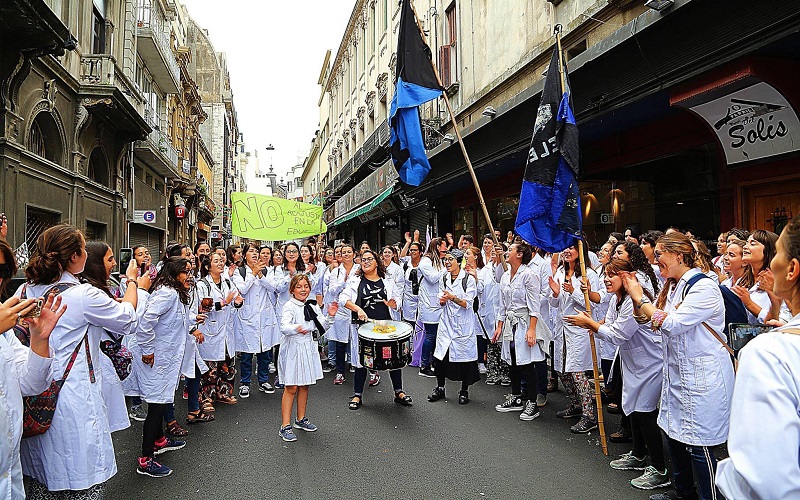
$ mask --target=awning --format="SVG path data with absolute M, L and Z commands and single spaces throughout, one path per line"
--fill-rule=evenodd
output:
M 355 209 L 343 215 L 336 218 L 330 225 L 335 226 L 351 219 L 359 216 L 368 212 L 377 206 L 388 197 L 392 192 L 395 186 L 391 186 L 383 191 L 370 201 Z

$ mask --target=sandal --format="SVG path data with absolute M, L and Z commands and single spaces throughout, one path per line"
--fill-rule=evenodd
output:
M 401 392 L 395 393 L 394 402 L 403 406 L 413 406 L 413 401 L 410 396 L 406 395 L 404 391 L 399 391 Z
M 361 396 L 352 396 L 348 406 L 350 410 L 357 410 L 361 407 L 362 403 L 362 399 Z
M 182 437 L 188 435 L 189 431 L 183 428 L 178 424 L 176 420 L 174 420 L 166 424 L 166 430 L 168 434 L 178 437 Z
M 200 410 L 196 412 L 191 412 L 187 414 L 186 424 L 192 424 L 205 422 L 209 422 L 215 420 L 214 415 L 207 414 Z
M 220 403 L 233 405 L 238 403 L 238 401 L 235 397 L 229 396 L 221 396 L 216 398 L 216 402 L 220 402 Z
M 206 399 L 202 401 L 201 405 L 201 409 L 202 413 L 209 414 L 214 413 L 215 409 L 210 399 Z

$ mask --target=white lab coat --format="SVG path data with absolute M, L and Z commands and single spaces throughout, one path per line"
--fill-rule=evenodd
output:
M 726 498 L 763 500 L 800 498 L 800 463 L 797 458 L 800 447 L 800 352 L 800 335 L 779 332 L 785 328 L 800 329 L 800 315 L 796 315 L 783 327 L 758 336 L 747 344 L 739 353 L 739 368 L 733 393 L 728 444 L 729 457 L 718 464 L 716 475 L 717 485 Z
M 397 301 L 398 309 L 390 309 L 392 320 L 399 321 L 402 319 L 402 303 L 404 296 L 404 283 L 403 270 L 401 266 L 394 262 L 391 262 L 389 266 L 386 267 L 386 278 L 394 281 L 395 287 L 398 291 L 398 296 L 401 298 Z
M 23 412 L 23 403 L 22 396 L 32 396 L 40 394 L 48 388 L 53 377 L 51 373 L 52 358 L 42 358 L 20 343 L 13 331 L 11 330 L 0 335 L 0 436 L 4 436 L 0 443 L 0 498 L 19 500 L 24 499 L 23 476 L 20 458 L 20 444 L 22 432 Z
M 438 303 L 438 298 L 439 288 L 442 277 L 447 272 L 444 266 L 439 270 L 435 269 L 429 257 L 422 257 L 417 270 L 421 274 L 420 279 L 418 310 L 419 319 L 424 323 L 431 324 L 435 324 L 439 323 L 442 310 Z
M 204 336 L 204 342 L 198 345 L 199 353 L 204 361 L 223 361 L 228 357 L 233 357 L 235 353 L 234 316 L 236 309 L 233 303 L 228 304 L 219 310 L 217 308 L 230 292 L 235 289 L 235 285 L 226 277 L 228 273 L 223 273 L 221 280 L 221 287 L 214 283 L 210 274 L 196 283 L 197 304 L 200 304 L 203 297 L 213 297 L 214 305 L 203 325 L 199 327 Z
M 449 272 L 441 279 L 439 297 L 446 290 L 458 298 L 466 301 L 466 307 L 462 307 L 452 301 L 447 301 L 443 306 L 439 305 L 442 310 L 433 356 L 442 361 L 449 350 L 449 361 L 454 362 L 464 362 L 477 361 L 478 355 L 477 351 L 476 322 L 476 316 L 473 310 L 473 301 L 477 294 L 477 285 L 474 278 L 461 268 L 457 277 L 453 280 Z M 466 289 L 465 291 L 463 279 L 467 276 Z
M 420 290 L 422 285 L 420 284 L 418 288 L 418 293 L 414 295 L 413 284 L 410 278 L 411 271 L 418 268 L 413 266 L 410 258 L 407 258 L 401 266 L 403 285 L 402 305 L 401 314 L 403 320 L 411 322 L 416 322 L 418 311 Z M 417 278 L 419 284 L 423 278 L 421 271 L 417 270 Z
M 360 266 L 355 263 L 348 274 L 343 264 L 331 272 L 329 282 L 327 296 L 330 302 L 326 302 L 326 305 L 340 300 L 339 297 L 351 280 L 361 280 L 355 275 Z M 349 343 L 352 329 L 351 311 L 344 308 L 342 303 L 335 316 L 332 325 L 325 334 L 327 339 L 343 343 Z
M 339 296 L 339 312 L 343 310 L 348 313 L 348 317 L 352 319 L 352 312 L 344 306 L 349 300 L 356 304 L 358 295 L 358 287 L 361 281 L 361 277 L 355 276 L 348 280 L 347 285 Z M 349 341 L 350 345 L 351 363 L 355 368 L 361 368 L 359 353 L 359 345 L 357 327 L 351 324 Z M 392 279 L 382 278 L 381 280 L 384 284 L 387 301 L 394 299 L 398 303 L 400 299 L 400 292 L 396 287 Z M 389 309 L 391 314 L 391 307 Z
M 208 372 L 208 367 L 201 357 L 195 336 L 186 331 L 186 343 L 181 368 L 181 375 L 190 378 L 195 378 L 197 368 L 201 374 Z M 189 325 L 196 324 L 196 316 L 199 312 L 196 290 L 194 287 L 189 293 Z
M 181 373 L 188 330 L 191 324 L 189 306 L 182 303 L 176 290 L 168 287 L 161 287 L 154 291 L 146 305 L 136 333 L 137 343 L 141 354 L 133 357 L 133 362 L 136 366 L 138 381 L 142 399 L 149 403 L 172 403 Z M 152 367 L 142 362 L 142 355 L 154 355 L 154 363 Z
M 563 266 L 557 270 L 554 280 L 559 283 L 560 291 L 558 297 L 553 297 L 551 289 L 550 304 L 557 310 L 554 322 L 556 330 L 554 334 L 554 362 L 556 371 L 569 373 L 593 370 L 592 350 L 589 335 L 585 329 L 567 324 L 562 318 L 568 315 L 576 315 L 586 310 L 584 296 L 580 287 L 582 278 L 574 274 L 571 280 L 574 290 L 572 294 L 568 294 L 561 286 L 565 280 L 565 273 Z M 587 277 L 590 289 L 594 291 L 599 289 L 599 280 L 595 270 L 587 269 Z
M 598 280 L 599 286 L 597 290 L 592 290 L 600 295 L 600 303 L 591 303 L 592 311 L 592 316 L 594 320 L 599 322 L 605 320 L 612 294 L 607 293 L 603 280 L 603 272 L 602 265 L 594 268 L 598 276 Z M 598 337 L 598 342 L 600 349 L 598 353 L 601 359 L 612 360 L 616 357 L 616 346 L 613 344 Z
M 91 383 L 85 349 L 81 348 L 68 377 L 61 389 L 51 427 L 43 434 L 25 439 L 21 447 L 22 471 L 47 486 L 49 490 L 81 490 L 106 481 L 115 474 L 117 470 L 111 436 L 103 401 L 101 383 Z M 89 325 L 95 325 L 119 334 L 128 335 L 135 331 L 137 323 L 136 311 L 129 302 L 118 303 L 101 290 L 89 284 L 81 284 L 73 274 L 64 272 L 58 283 L 72 283 L 76 285 L 61 293 L 62 304 L 69 306 L 51 334 L 49 343 L 53 353 L 53 372 L 55 377 L 62 377 L 72 352 L 88 331 L 90 354 L 95 367 L 103 355 L 99 349 L 100 336 L 96 329 L 89 331 Z M 45 284 L 28 286 L 27 296 L 40 296 L 54 285 Z
M 604 324 L 600 326 L 596 336 L 605 343 L 619 347 L 619 352 L 623 377 L 622 398 L 622 408 L 625 414 L 629 415 L 633 412 L 650 412 L 657 409 L 661 392 L 663 361 L 663 348 L 661 344 L 661 335 L 650 328 L 648 324 L 639 325 L 633 317 L 633 304 L 630 297 L 626 296 L 617 312 L 618 297 L 614 294 L 607 294 L 611 296 Z
M 123 388 L 112 361 L 105 355 L 101 351 L 101 355 L 98 361 L 95 365 L 95 373 L 101 384 L 102 394 L 108 420 L 110 431 L 113 432 L 125 429 L 131 426 Z M 92 325 L 90 329 L 100 329 L 99 336 L 103 341 L 114 339 L 103 329 Z M 130 377 L 130 373 L 126 379 Z
M 311 332 L 318 329 L 313 321 L 305 321 L 304 316 L 304 304 L 293 297 L 288 301 L 284 307 L 281 320 L 281 330 L 284 336 L 281 344 L 278 359 L 281 382 L 288 386 L 305 386 L 315 384 L 317 380 L 322 379 L 323 375 L 317 342 Z M 317 305 L 313 305 L 314 309 L 321 324 L 326 328 L 330 323 L 330 317 L 322 313 Z M 297 332 L 297 326 L 302 326 L 309 333 L 303 334 Z
M 668 436 L 682 443 L 697 446 L 713 446 L 723 443 L 727 439 L 730 411 L 730 403 L 734 382 L 733 366 L 727 351 L 721 344 L 701 323 L 706 323 L 725 339 L 723 331 L 725 311 L 719 286 L 711 280 L 701 279 L 694 284 L 684 298 L 683 293 L 687 280 L 702 271 L 695 268 L 686 272 L 669 293 L 665 310 L 669 314 L 660 328 L 664 350 L 663 381 L 658 423 Z
M 138 384 L 137 371 L 136 365 L 132 362 L 131 367 L 131 372 L 127 378 L 121 382 L 122 389 L 125 396 L 140 396 L 140 392 Z M 131 352 L 132 357 L 141 356 L 141 352 L 138 347 L 135 334 L 132 334 L 123 336 L 122 344 Z M 142 315 L 150 295 L 146 290 L 137 289 L 137 306 L 136 313 L 138 320 L 141 320 Z
M 234 328 L 236 347 L 236 352 L 253 353 L 260 353 L 268 351 L 280 342 L 278 331 L 275 327 L 278 321 L 270 297 L 275 291 L 275 285 L 266 277 L 257 278 L 249 267 L 243 267 L 247 271 L 243 279 L 238 269 L 233 278 L 233 282 L 239 291 L 244 300 L 242 306 L 235 315 Z
M 524 365 L 545 360 L 545 350 L 549 344 L 552 334 L 545 323 L 539 321 L 540 293 L 540 287 L 539 276 L 532 271 L 528 266 L 520 265 L 512 280 L 510 268 L 502 274 L 499 287 L 499 296 L 498 321 L 503 321 L 501 357 L 506 363 L 511 364 L 511 342 L 514 341 L 516 365 Z M 527 346 L 526 333 L 529 326 L 531 317 L 537 317 L 536 333 L 537 341 L 533 346 Z
M 499 299 L 499 286 L 494 277 L 494 273 L 491 265 L 487 265 L 477 271 L 478 278 L 477 289 L 479 302 L 478 313 L 476 316 L 476 327 L 475 332 L 476 336 L 481 336 L 485 334 L 490 339 L 497 324 L 497 311 Z

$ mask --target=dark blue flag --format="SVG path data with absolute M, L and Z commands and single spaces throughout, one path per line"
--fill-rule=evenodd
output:
M 565 92 L 561 91 L 558 47 L 553 54 L 547 74 L 540 104 L 537 112 L 532 139 L 523 180 L 515 228 L 515 232 L 526 242 L 550 252 L 558 252 L 576 243 L 576 239 L 581 237 L 582 226 L 580 196 L 577 178 L 579 174 L 579 153 L 578 130 L 573 113 L 571 96 L 567 75 L 564 70 Z
M 409 0 L 403 0 L 399 27 L 395 89 L 391 104 L 389 117 L 391 126 L 390 143 L 390 153 L 401 180 L 409 185 L 416 186 L 420 185 L 430 170 L 430 165 L 425 151 L 418 106 L 440 96 L 442 89 L 434 72 L 431 62 L 431 52 L 421 35 Z

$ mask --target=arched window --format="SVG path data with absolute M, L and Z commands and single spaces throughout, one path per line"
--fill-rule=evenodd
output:
M 32 123 L 30 131 L 28 135 L 28 141 L 27 148 L 33 153 L 55 163 L 61 164 L 63 160 L 63 147 L 58 127 L 54 119 L 50 113 L 44 111 L 37 114 Z
M 109 187 L 109 172 L 108 163 L 104 153 L 100 147 L 95 147 L 90 155 L 87 172 L 87 177 L 91 180 L 100 184 L 106 187 Z

